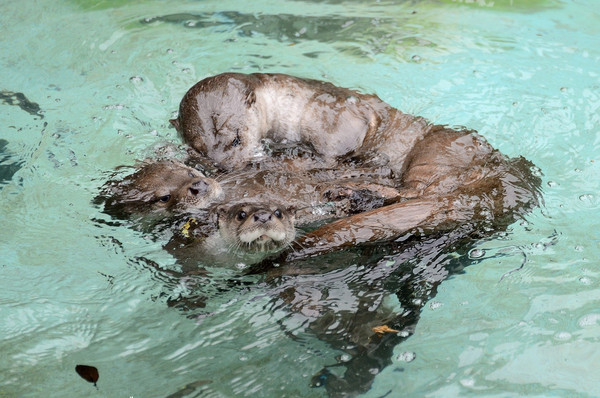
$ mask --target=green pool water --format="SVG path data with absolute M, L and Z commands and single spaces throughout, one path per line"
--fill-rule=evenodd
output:
M 323 295 L 326 290 L 334 311 L 352 313 L 359 297 L 374 295 L 380 308 L 400 308 L 386 277 L 371 285 L 362 282 L 396 261 L 405 261 L 409 273 L 433 263 L 454 264 L 460 269 L 438 286 L 424 304 L 413 334 L 393 347 L 387 367 L 364 368 L 373 382 L 365 397 L 501 397 L 600 397 L 600 232 L 600 24 L 600 12 L 595 1 L 360 1 L 71 1 L 3 2 L 0 26 L 0 397 L 166 397 L 170 395 L 194 397 L 326 397 L 325 388 L 311 388 L 311 379 L 325 366 L 349 359 L 333 338 L 320 336 L 307 326 L 314 313 L 294 310 L 276 297 L 288 282 L 322 305 L 329 305 Z M 111 221 L 92 201 L 114 168 L 166 153 L 181 154 L 180 141 L 168 123 L 185 91 L 199 79 L 225 71 L 289 73 L 373 93 L 402 110 L 423 116 L 435 122 L 476 129 L 506 155 L 530 158 L 543 173 L 543 205 L 505 231 L 461 249 L 438 252 L 434 259 L 407 251 L 404 258 L 379 261 L 376 266 L 363 256 L 348 256 L 347 265 L 318 276 L 303 276 L 275 286 L 257 275 L 232 286 L 223 283 L 236 277 L 236 270 L 211 269 L 211 277 L 198 280 L 172 277 L 178 263 L 162 248 L 164 241 Z M 101 374 L 96 388 L 74 373 L 76 364 L 95 365 Z M 204 297 L 204 308 L 183 305 L 182 298 Z M 358 293 L 345 287 L 373 288 Z

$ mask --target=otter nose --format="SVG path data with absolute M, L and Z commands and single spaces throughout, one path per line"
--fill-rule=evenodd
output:
M 188 189 L 192 196 L 204 195 L 208 192 L 209 188 L 209 184 L 205 181 L 204 180 L 201 180 L 194 182 Z
M 270 221 L 272 216 L 270 212 L 264 211 L 259 211 L 255 213 L 253 217 L 254 221 L 257 222 L 265 223 L 269 221 Z

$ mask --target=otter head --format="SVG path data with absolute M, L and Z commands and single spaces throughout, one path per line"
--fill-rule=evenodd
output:
M 234 205 L 228 208 L 222 207 L 218 208 L 218 225 L 220 234 L 226 245 L 230 248 L 241 252 L 252 253 L 272 253 L 283 249 L 289 245 L 295 237 L 294 218 L 293 209 L 289 209 L 270 203 L 251 204 L 245 203 Z
M 205 176 L 197 170 L 176 161 L 162 161 L 154 163 L 148 163 L 139 168 L 136 172 L 126 177 L 122 181 L 109 182 L 104 190 L 105 201 L 105 211 L 114 215 L 144 214 L 165 214 L 180 213 L 204 208 L 222 195 L 222 190 L 218 182 Z

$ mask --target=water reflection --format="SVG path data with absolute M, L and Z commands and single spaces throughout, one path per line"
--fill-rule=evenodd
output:
M 179 285 L 179 289 L 173 289 L 167 300 L 168 305 L 177 308 L 191 318 L 200 319 L 208 316 L 226 300 L 234 296 L 246 301 L 253 296 L 267 297 L 268 303 L 264 310 L 271 314 L 278 314 L 276 323 L 283 333 L 295 344 L 310 346 L 315 344 L 314 339 L 324 342 L 340 354 L 329 357 L 318 354 L 323 368 L 309 379 L 313 387 L 325 387 L 329 396 L 344 396 L 368 391 L 377 373 L 392 363 L 394 347 L 413 334 L 423 308 L 436 294 L 439 284 L 450 276 L 462 272 L 464 268 L 481 260 L 468 258 L 476 242 L 469 237 L 473 229 L 463 228 L 448 234 L 431 236 L 424 239 L 410 238 L 404 242 L 382 246 L 364 247 L 288 263 L 257 274 L 236 275 L 204 270 L 193 273 L 169 272 L 172 282 Z M 254 344 L 268 343 L 268 335 L 262 335 Z
M 10 153 L 7 148 L 8 144 L 8 140 L 0 139 L 0 191 L 7 182 L 11 181 L 15 173 L 23 166 L 24 162 L 23 160 L 16 158 L 16 156 Z

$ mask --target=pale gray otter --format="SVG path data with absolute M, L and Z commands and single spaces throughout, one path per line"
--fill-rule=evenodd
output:
M 296 143 L 308 146 L 328 165 L 335 165 L 342 157 L 362 159 L 364 164 L 389 167 L 399 175 L 404 171 L 405 163 L 416 143 L 433 128 L 425 119 L 402 113 L 375 96 L 336 86 L 326 82 L 300 78 L 282 74 L 253 74 L 226 73 L 206 78 L 190 88 L 181 101 L 177 118 L 170 120 L 186 142 L 197 151 L 228 170 L 239 168 L 263 153 L 263 139 L 279 143 Z
M 105 211 L 120 218 L 128 217 L 133 214 L 147 216 L 157 215 L 162 216 L 183 213 L 205 208 L 223 197 L 223 192 L 218 182 L 205 176 L 197 170 L 187 166 L 180 161 L 171 161 L 146 162 L 137 168 L 135 172 L 119 180 L 107 182 L 95 202 L 104 204 Z
M 270 255 L 278 252 L 289 246 L 296 236 L 294 221 L 294 209 L 273 203 L 242 202 L 228 205 L 222 205 L 208 211 L 204 220 L 197 218 L 190 218 L 164 248 L 174 256 L 184 265 L 188 263 L 196 264 L 200 261 L 206 264 L 231 265 L 238 263 L 251 264 L 259 261 Z

